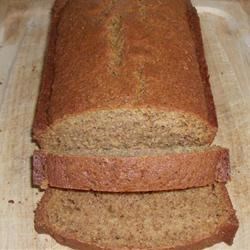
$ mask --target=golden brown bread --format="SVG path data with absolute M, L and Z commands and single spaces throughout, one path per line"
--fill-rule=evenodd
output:
M 117 156 L 113 151 L 112 155 L 87 156 L 57 155 L 40 151 L 35 151 L 33 158 L 33 184 L 41 186 L 42 188 L 53 187 L 71 189 L 116 192 L 158 191 L 163 190 L 183 189 L 191 187 L 205 186 L 217 182 L 226 182 L 230 179 L 229 154 L 228 150 L 217 146 L 212 147 L 201 147 L 189 149 L 185 148 L 176 148 L 169 152 L 165 150 L 160 151 L 154 150 L 145 152 L 145 151 L 130 152 L 131 155 L 120 156 L 120 151 Z
M 36 230 L 40 233 L 45 233 L 49 234 L 62 244 L 78 249 L 88 250 L 92 249 L 99 250 L 103 249 L 110 250 L 147 250 L 199 250 L 222 241 L 231 245 L 236 232 L 238 228 L 238 222 L 226 189 L 224 185 L 217 185 L 207 187 L 195 188 L 179 191 L 128 194 L 124 193 L 115 194 L 105 193 L 66 191 L 52 189 L 48 189 L 39 204 L 35 214 L 35 224 Z
M 97 166 L 91 167 L 93 158 L 87 158 L 88 154 L 95 157 L 94 164 L 102 164 L 108 157 L 100 158 L 98 152 L 105 154 L 110 150 L 134 151 L 155 149 L 160 150 L 175 146 L 199 146 L 211 143 L 217 131 L 217 122 L 204 54 L 198 17 L 189 0 L 130 1 L 108 0 L 99 1 L 95 0 L 57 0 L 53 9 L 48 43 L 41 86 L 33 129 L 34 137 L 45 154 L 50 154 L 46 161 L 51 161 L 48 165 L 38 166 L 38 170 L 46 169 L 43 174 L 49 174 L 53 167 L 60 173 L 53 173 L 53 180 L 62 186 L 81 185 L 75 178 L 79 172 L 71 171 L 71 161 L 79 157 L 80 161 L 76 160 L 78 171 L 86 167 L 96 175 Z M 230 245 L 239 225 L 224 185 L 215 185 L 215 188 L 208 187 L 178 191 L 132 194 L 116 194 L 68 191 L 47 188 L 44 196 L 37 209 L 35 224 L 38 231 L 50 234 L 63 244 L 82 249 L 199 249 L 223 241 Z M 222 153 L 215 156 L 210 170 L 206 181 L 197 167 L 203 165 L 200 158 L 196 155 L 190 158 L 191 162 L 199 158 L 198 163 L 190 164 L 196 180 L 190 181 L 188 185 L 204 185 L 216 179 L 216 166 L 220 169 L 217 180 L 228 178 L 228 159 L 223 159 L 227 154 Z M 152 168 L 158 176 L 161 158 L 150 157 L 148 161 L 137 155 L 134 173 L 142 167 Z M 114 159 L 115 165 L 125 160 L 119 168 L 126 168 L 126 174 L 130 166 L 126 157 L 120 156 Z M 150 176 L 151 184 L 146 181 L 147 190 L 162 185 Z M 180 159 L 173 157 L 174 168 L 185 170 Z M 106 185 L 97 180 L 95 175 L 90 181 L 101 185 L 100 190 Z M 43 164 L 44 154 L 36 153 L 39 157 L 37 164 Z M 144 208 L 149 213 L 159 212 L 156 216 L 144 215 Z M 64 179 L 69 174 L 74 180 L 69 182 Z M 118 169 L 103 172 L 111 175 Z M 198 176 L 199 172 L 203 177 L 201 184 Z M 107 190 L 113 191 L 109 181 Z M 122 183 L 128 192 L 128 183 Z M 97 172 L 101 180 L 103 177 L 101 172 Z M 136 221 L 132 226 L 125 223 Z M 225 162 L 219 166 L 215 162 Z M 74 159 L 69 155 L 78 155 Z M 83 164 L 82 159 L 88 160 Z M 102 213 L 109 213 L 107 217 Z M 122 236 L 115 234 L 121 232 Z
M 78 0 L 70 1 L 56 1 L 53 11 L 47 53 L 44 66 L 43 77 L 33 129 L 34 137 L 42 148 L 59 153 L 73 153 L 77 148 L 81 151 L 98 148 L 108 149 L 113 148 L 139 148 L 164 147 L 172 145 L 199 145 L 211 143 L 217 130 L 217 124 L 213 100 L 210 87 L 202 43 L 198 16 L 190 1 L 177 0 L 173 1 L 113 1 L 109 0 L 101 1 L 82 1 Z

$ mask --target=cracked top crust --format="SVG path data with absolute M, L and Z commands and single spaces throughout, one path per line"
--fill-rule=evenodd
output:
M 178 0 L 174 1 L 115 1 L 111 0 L 99 1 L 88 0 L 84 1 L 77 0 L 71 1 L 64 0 L 56 2 L 52 12 L 51 24 L 41 86 L 33 129 L 34 137 L 38 138 L 47 128 L 67 117 L 83 113 L 88 111 L 143 108 L 151 108 L 169 111 L 178 111 L 194 115 L 206 123 L 216 133 L 217 123 L 214 105 L 210 87 L 202 43 L 199 21 L 196 11 L 189 1 Z

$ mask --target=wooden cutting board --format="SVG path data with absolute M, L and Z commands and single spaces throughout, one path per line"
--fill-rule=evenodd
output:
M 55 242 L 51 237 L 44 235 L 38 235 L 33 228 L 34 209 L 42 194 L 36 189 L 31 187 L 31 169 L 30 158 L 35 147 L 31 140 L 31 128 L 38 91 L 43 56 L 46 40 L 47 30 L 49 19 L 49 12 L 54 0 L 0 0 L 0 189 L 0 249 L 66 249 Z M 240 222 L 240 227 L 237 233 L 234 244 L 230 249 L 245 250 L 250 249 L 250 18 L 250 1 L 195 0 L 195 4 L 201 17 L 202 31 L 212 87 L 217 110 L 219 125 L 219 130 L 215 143 L 230 148 L 232 172 L 232 181 L 227 185 Z M 225 244 L 221 243 L 211 248 L 220 250 L 229 249 Z

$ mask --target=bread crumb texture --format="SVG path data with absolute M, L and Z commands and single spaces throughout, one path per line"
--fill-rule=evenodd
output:
M 221 185 L 191 189 L 183 191 L 163 192 L 132 194 L 117 194 L 86 192 L 51 190 L 47 193 L 46 201 L 43 205 L 43 210 L 37 210 L 36 219 L 36 225 L 39 227 L 41 212 L 46 220 L 46 226 L 51 232 L 55 232 L 65 238 L 69 235 L 77 241 L 113 249 L 124 247 L 136 249 L 146 248 L 155 249 L 159 247 L 169 247 L 186 245 L 209 237 L 214 234 L 230 219 L 234 212 L 226 193 L 225 187 Z

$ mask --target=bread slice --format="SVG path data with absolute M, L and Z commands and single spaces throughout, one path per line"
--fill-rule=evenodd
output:
M 183 189 L 191 187 L 204 186 L 218 182 L 225 182 L 230 179 L 229 157 L 229 153 L 227 149 L 216 146 L 211 147 L 173 147 L 168 150 L 127 150 L 123 152 L 114 150 L 94 156 L 58 155 L 41 151 L 35 151 L 33 157 L 33 184 L 38 185 L 45 189 L 47 186 L 71 189 L 120 192 L 155 191 L 164 190 Z
M 54 189 L 48 189 L 39 204 L 35 214 L 35 228 L 40 233 L 48 233 L 60 243 L 64 244 L 77 249 L 82 249 L 86 250 L 91 249 L 105 249 L 110 250 L 117 249 L 151 249 L 179 250 L 196 249 L 201 249 L 222 241 L 228 244 L 232 244 L 234 236 L 238 227 L 238 222 L 226 189 L 224 185 L 218 183 L 218 185 L 179 191 L 132 194 L 116 194 L 89 192 L 65 191 Z
M 212 142 L 217 130 L 217 123 L 214 104 L 209 82 L 207 68 L 204 56 L 199 20 L 196 10 L 192 6 L 190 0 L 160 1 L 151 0 L 145 1 L 138 0 L 130 1 L 56 0 L 52 14 L 48 45 L 45 60 L 41 86 L 33 129 L 34 138 L 44 150 L 59 154 L 72 154 L 76 151 L 92 151 L 94 155 L 97 149 L 139 149 L 162 148 L 175 145 L 204 145 Z

